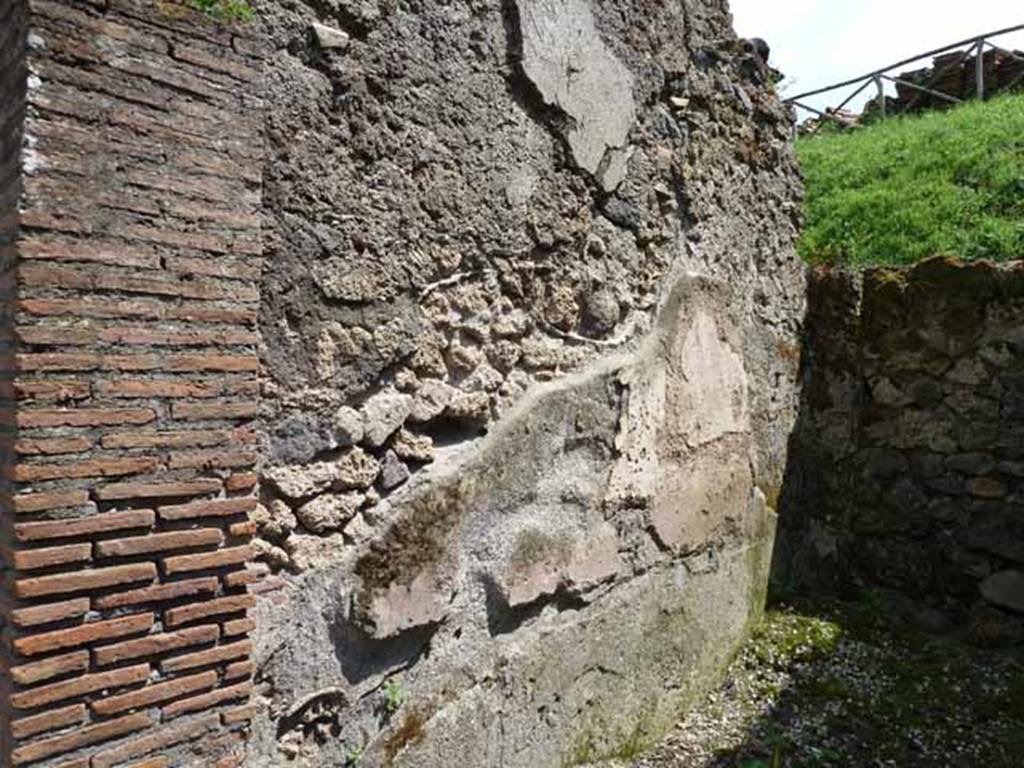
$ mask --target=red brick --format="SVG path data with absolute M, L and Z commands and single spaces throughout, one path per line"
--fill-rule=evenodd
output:
M 219 598 L 203 602 L 167 609 L 164 614 L 164 624 L 168 627 L 173 627 L 209 617 L 245 611 L 255 606 L 255 597 L 247 594 Z
M 109 768 L 132 758 L 152 753 L 188 741 L 197 739 L 209 730 L 220 727 L 220 716 L 214 713 L 191 721 L 171 726 L 166 726 L 125 743 L 97 753 L 92 759 L 92 768 Z
M 23 298 L 16 303 L 19 311 L 39 316 L 60 316 L 110 318 L 125 318 L 140 317 L 144 318 L 232 324 L 252 325 L 257 317 L 255 309 L 230 306 L 220 306 L 208 302 L 196 303 L 184 302 L 180 304 L 169 305 L 163 302 L 151 300 L 130 300 L 114 298 L 107 300 L 72 299 L 37 299 Z
M 227 621 L 223 623 L 223 636 L 228 637 L 242 635 L 246 634 L 254 630 L 256 625 L 253 618 L 245 618 Z
M 248 704 L 229 709 L 223 713 L 223 721 L 225 725 L 232 725 L 252 720 L 255 715 L 255 705 Z
M 258 476 L 254 473 L 232 474 L 225 482 L 224 486 L 227 491 L 238 491 L 249 490 L 255 487 L 258 481 Z
M 74 647 L 96 642 L 149 631 L 154 625 L 154 614 L 146 613 L 84 624 L 79 626 L 18 638 L 14 643 L 15 648 L 20 654 L 31 656 L 60 649 Z
M 56 438 L 20 438 L 15 443 L 15 451 L 20 454 L 27 455 L 48 455 L 85 452 L 92 448 L 93 444 L 89 438 L 83 437 L 60 437 Z
M 10 698 L 12 706 L 18 709 L 29 709 L 65 699 L 79 696 L 96 691 L 144 682 L 148 680 L 151 670 L 147 663 L 100 673 L 94 673 L 12 694 Z
M 84 290 L 111 290 L 132 293 L 199 299 L 228 299 L 240 301 L 257 301 L 258 293 L 255 287 L 228 281 L 223 282 L 210 279 L 195 281 L 168 279 L 174 277 L 163 271 L 124 273 L 104 270 L 100 268 L 80 269 L 24 262 L 18 271 L 17 277 L 21 285 L 33 287 L 57 287 Z
M 49 710 L 38 715 L 16 719 L 11 722 L 12 735 L 17 739 L 21 739 L 51 730 L 84 722 L 86 715 L 86 709 L 84 704 L 74 704 L 69 706 Z
M 151 510 L 130 510 L 129 511 L 101 513 L 86 517 L 62 520 L 19 523 L 15 525 L 15 537 L 18 542 L 29 542 L 43 540 L 87 536 L 91 534 L 138 528 L 151 528 L 155 521 L 155 513 Z
M 127 483 L 111 484 L 97 488 L 95 492 L 97 497 L 102 500 L 113 500 L 143 498 L 197 496 L 219 491 L 222 487 L 221 481 L 212 478 L 187 481 L 164 483 Z
M 168 355 L 164 357 L 165 368 L 168 372 L 193 371 L 250 372 L 256 372 L 259 368 L 259 359 L 253 355 L 208 355 L 196 354 L 194 355 Z
M 213 468 L 243 468 L 255 466 L 257 459 L 257 453 L 250 451 L 198 451 L 184 454 L 171 454 L 168 460 L 168 467 L 173 469 L 196 468 L 200 469 Z
M 135 564 L 82 570 L 73 573 L 59 574 L 16 580 L 14 587 L 15 594 L 21 599 L 57 594 L 64 594 L 92 590 L 144 581 L 152 581 L 156 576 L 156 566 L 152 563 L 137 563 Z
M 158 467 L 158 460 L 151 457 L 131 457 L 112 459 L 95 459 L 65 464 L 36 464 L 20 463 L 15 465 L 8 474 L 17 482 L 24 482 L 54 479 L 68 479 L 119 476 L 153 472 Z
M 238 403 L 173 403 L 172 408 L 172 415 L 174 419 L 188 420 L 254 418 L 258 415 L 258 405 L 254 402 Z
M 94 353 L 20 353 L 15 356 L 15 369 L 21 371 L 86 371 L 95 370 L 101 366 L 101 356 Z
M 145 656 L 153 656 L 177 649 L 216 641 L 219 637 L 220 631 L 218 625 L 204 625 L 174 632 L 151 635 L 103 647 L 93 648 L 93 658 L 96 664 L 102 666 Z
M 162 558 L 163 571 L 168 575 L 185 572 L 217 568 L 246 563 L 253 558 L 253 550 L 247 545 L 226 548 L 213 552 L 166 557 Z
M 110 344 L 168 346 L 254 346 L 260 340 L 253 331 L 239 330 L 196 330 L 175 331 L 133 327 L 104 328 L 99 333 L 99 340 Z
M 162 267 L 160 255 L 152 251 L 147 253 L 129 252 L 122 243 L 101 243 L 94 239 L 88 240 L 75 240 L 41 239 L 37 237 L 29 237 L 21 240 L 18 244 L 20 255 L 26 259 L 58 261 L 76 261 L 102 263 L 118 266 L 130 266 L 154 269 Z
M 97 339 L 97 333 L 89 328 L 49 326 L 20 326 L 15 329 L 15 336 L 21 343 L 29 345 L 87 345 L 94 344 Z
M 112 696 L 92 702 L 91 707 L 93 711 L 100 715 L 106 716 L 123 712 L 130 709 L 145 707 L 187 694 L 213 687 L 218 681 L 218 675 L 215 670 L 198 674 L 174 679 L 165 682 L 153 684 L 128 693 Z
M 173 57 L 201 68 L 221 72 L 245 83 L 254 83 L 258 81 L 260 75 L 258 70 L 239 64 L 237 57 L 227 56 L 220 50 L 212 51 L 196 46 L 180 45 L 174 47 Z
M 162 711 L 164 718 L 170 718 L 183 714 L 208 709 L 226 701 L 248 698 L 252 691 L 252 683 L 248 681 L 194 697 L 173 702 L 163 707 Z
M 145 424 L 154 421 L 157 416 L 153 410 L 146 408 L 135 409 L 59 409 L 18 411 L 16 423 L 21 428 L 63 426 L 92 426 L 134 424 Z
M 84 399 L 90 396 L 91 390 L 89 381 L 67 380 L 48 380 L 14 379 L 13 388 L 15 394 L 19 399 L 70 400 Z
M 31 742 L 13 750 L 12 761 L 15 766 L 22 765 L 110 739 L 143 729 L 154 723 L 147 713 L 137 713 L 128 716 L 77 729 L 65 735 Z M 93 758 L 93 766 L 98 765 Z
M 257 505 L 257 499 L 253 497 L 246 497 L 242 498 L 221 499 L 197 502 L 184 505 L 157 507 L 161 520 L 170 521 L 208 517 L 223 517 L 237 515 L 254 511 Z
M 228 587 L 234 587 L 245 586 L 257 582 L 269 573 L 269 567 L 264 563 L 250 563 L 246 569 L 225 574 L 223 578 L 224 584 Z
M 231 441 L 233 437 L 232 430 L 203 430 L 201 431 L 176 431 L 154 432 L 144 431 L 120 433 L 104 436 L 101 440 L 101 446 L 110 449 L 129 448 L 210 446 L 223 444 Z
M 35 549 L 24 549 L 13 552 L 13 561 L 17 570 L 30 570 L 71 563 L 82 563 L 91 560 L 92 546 L 88 543 L 83 543 Z
M 217 577 L 205 577 L 161 584 L 139 589 L 93 598 L 93 604 L 96 609 L 101 610 L 146 603 L 164 601 L 199 594 L 216 592 L 219 587 Z
M 207 528 L 161 533 L 97 542 L 96 547 L 97 557 L 111 557 L 128 556 L 186 548 L 222 544 L 224 536 L 220 529 Z
M 252 644 L 248 639 L 237 642 L 219 646 L 206 650 L 169 658 L 160 663 L 160 668 L 165 674 L 219 663 L 249 656 L 252 650 Z
M 244 522 L 235 523 L 231 525 L 228 530 L 229 534 L 234 537 L 245 538 L 249 538 L 255 535 L 257 531 L 257 524 L 253 521 L 249 520 Z
M 87 613 L 90 607 L 90 602 L 88 598 L 79 598 L 71 600 L 17 609 L 12 611 L 12 619 L 15 625 L 21 627 L 30 627 L 62 620 L 82 617 Z
M 250 660 L 235 662 L 227 666 L 224 671 L 224 681 L 230 681 L 249 677 L 255 672 L 255 664 Z
M 72 672 L 85 672 L 89 666 L 89 652 L 83 650 L 49 658 L 36 662 L 19 665 L 11 668 L 11 678 L 20 685 L 31 685 L 64 674 Z
M 94 384 L 98 395 L 110 397 L 128 398 L 171 397 L 192 397 L 196 398 L 215 397 L 221 393 L 222 387 L 219 382 L 196 382 L 173 379 L 151 379 L 147 380 L 127 380 L 99 381 Z
M 241 263 L 226 263 L 216 260 L 172 256 L 168 256 L 165 261 L 168 270 L 188 274 L 196 274 L 243 280 L 259 280 L 261 269 L 257 266 Z
M 28 513 L 66 507 L 74 507 L 83 505 L 89 501 L 88 491 L 82 490 L 51 492 L 23 494 L 13 497 L 13 505 L 16 513 Z

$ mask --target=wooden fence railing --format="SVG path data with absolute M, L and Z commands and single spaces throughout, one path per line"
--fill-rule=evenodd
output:
M 856 98 L 874 84 L 876 91 L 873 108 L 881 119 L 885 119 L 892 111 L 902 112 L 916 110 L 922 97 L 931 97 L 947 103 L 961 103 L 964 99 L 963 88 L 952 94 L 943 89 L 943 81 L 952 73 L 960 72 L 973 54 L 974 60 L 974 82 L 970 97 L 983 100 L 989 92 L 1007 90 L 1024 83 L 1024 54 L 995 44 L 992 40 L 1024 30 L 1024 23 L 979 35 L 899 61 L 861 76 L 785 98 L 785 103 L 814 114 L 821 120 L 819 126 L 830 120 L 848 127 L 850 122 L 842 117 L 842 111 Z M 1021 72 L 1013 74 L 1009 81 L 990 87 L 988 73 L 993 67 L 988 63 L 998 60 L 1019 63 Z M 806 99 L 858 85 L 837 107 L 819 109 L 808 104 Z M 911 74 L 924 76 L 922 83 L 911 77 L 902 69 L 925 59 L 934 60 L 934 69 Z M 891 100 L 885 93 L 886 83 L 892 83 L 902 92 L 915 94 L 907 101 Z

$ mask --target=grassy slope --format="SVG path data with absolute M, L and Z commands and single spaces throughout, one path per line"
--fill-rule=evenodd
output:
M 930 256 L 947 255 L 968 259 L 989 258 L 999 260 L 1024 258 L 1024 96 L 1016 95 L 981 104 L 971 103 L 947 111 L 893 120 L 852 132 L 799 139 L 797 150 L 806 177 L 808 222 L 800 247 L 802 256 L 811 263 L 837 263 L 855 266 L 911 263 Z

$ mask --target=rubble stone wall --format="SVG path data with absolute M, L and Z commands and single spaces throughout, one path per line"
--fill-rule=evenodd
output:
M 535 767 L 571 765 L 640 748 L 658 737 L 717 672 L 760 608 L 788 432 L 794 418 L 803 278 L 792 245 L 799 217 L 799 183 L 790 150 L 791 117 L 779 104 L 755 47 L 735 38 L 725 4 L 716 0 L 674 2 L 563 0 L 256 3 L 256 26 L 266 38 L 265 270 L 261 287 L 263 464 L 256 548 L 273 571 L 257 606 L 257 713 L 251 754 L 254 765 L 378 765 Z
M 996 266 L 935 259 L 910 269 L 872 269 L 860 275 L 822 269 L 811 275 L 800 421 L 794 435 L 776 560 L 781 580 L 818 590 L 892 589 L 914 599 L 920 619 L 934 626 L 964 624 L 983 634 L 1018 633 L 1024 605 L 1024 268 L 1020 262 Z
M 259 230 L 261 159 L 256 61 L 245 38 L 212 27 L 177 6 L 115 1 L 4 0 L 0 5 L 0 125 L 0 249 L 3 253 L 4 333 L 3 612 L 2 616 L 4 749 L 0 765 L 73 768 L 123 766 L 238 766 L 250 716 L 252 596 L 246 589 L 258 574 L 247 569 L 256 501 L 257 315 L 261 241 Z

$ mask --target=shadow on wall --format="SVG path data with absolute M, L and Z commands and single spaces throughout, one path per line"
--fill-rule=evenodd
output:
M 908 269 L 875 268 L 860 274 L 824 269 L 810 273 L 801 378 L 803 386 L 798 421 L 792 435 L 773 562 L 773 581 L 790 591 L 855 597 L 870 589 L 890 590 L 904 596 L 917 624 L 934 630 L 957 629 L 983 641 L 1014 641 L 1024 637 L 1024 285 L 1024 264 L 998 265 L 935 258 Z

